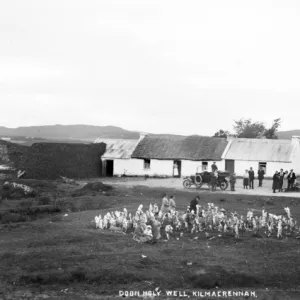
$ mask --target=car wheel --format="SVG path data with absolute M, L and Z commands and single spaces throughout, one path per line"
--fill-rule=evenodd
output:
M 195 178 L 195 183 L 197 186 L 202 185 L 203 180 L 201 176 L 202 175 L 196 175 Z
M 226 190 L 228 186 L 228 182 L 226 181 L 222 181 L 220 184 L 220 189 L 222 190 Z
M 191 182 L 188 178 L 188 180 L 184 180 L 183 183 L 184 188 L 190 188 L 191 186 Z

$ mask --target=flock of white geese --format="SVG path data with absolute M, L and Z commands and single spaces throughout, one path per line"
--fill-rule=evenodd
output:
M 144 206 L 140 204 L 135 214 L 128 213 L 126 208 L 121 211 L 115 211 L 106 213 L 103 217 L 100 215 L 95 217 L 95 227 L 98 229 L 106 229 L 126 233 L 130 231 L 134 231 L 134 239 L 140 242 L 159 239 L 164 235 L 168 241 L 174 232 L 180 232 L 181 237 L 185 231 L 190 233 L 205 232 L 206 238 L 213 232 L 224 233 L 229 232 L 233 233 L 236 239 L 242 234 L 250 230 L 254 233 L 264 235 L 268 237 L 275 236 L 278 238 L 285 236 L 299 235 L 300 231 L 296 221 L 292 218 L 290 208 L 286 207 L 283 215 L 275 215 L 263 210 L 259 213 L 254 213 L 254 210 L 249 210 L 246 216 L 240 215 L 236 213 L 228 213 L 223 209 L 221 209 L 212 203 L 209 203 L 202 207 L 199 204 L 196 211 L 190 211 L 188 206 L 187 212 L 181 212 L 173 210 L 166 213 L 162 213 L 156 204 L 150 204 L 148 210 L 143 211 Z

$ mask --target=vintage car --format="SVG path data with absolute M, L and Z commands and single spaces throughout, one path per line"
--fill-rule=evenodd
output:
M 203 171 L 205 172 L 197 173 L 194 175 L 186 177 L 184 177 L 183 182 L 184 189 L 185 188 L 189 188 L 193 186 L 196 186 L 196 188 L 201 188 L 203 184 L 208 184 L 206 185 L 210 186 L 212 174 L 211 172 Z M 218 188 L 219 186 L 221 190 L 226 190 L 228 186 L 228 182 L 227 177 L 229 177 L 230 173 L 226 171 L 218 171 L 217 186 Z

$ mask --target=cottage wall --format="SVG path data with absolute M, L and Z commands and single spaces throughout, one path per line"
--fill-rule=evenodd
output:
M 129 176 L 143 176 L 147 175 L 152 176 L 173 176 L 173 160 L 159 160 L 151 159 L 150 169 L 144 169 L 144 159 L 114 159 L 114 175 L 123 175 L 125 170 L 125 174 Z
M 114 159 L 114 175 L 118 176 L 126 174 L 128 176 L 143 176 L 147 175 L 152 176 L 173 176 L 173 160 L 161 160 L 151 159 L 150 169 L 144 169 L 144 159 Z M 200 173 L 202 169 L 202 161 L 195 161 L 181 160 L 181 176 L 187 176 L 197 173 L 197 167 Z M 225 170 L 225 161 L 217 161 L 216 163 L 220 171 L 221 170 Z M 208 170 L 211 171 L 211 166 L 213 162 L 208 162 Z
M 291 156 L 292 164 L 291 169 L 293 169 L 296 174 L 296 176 L 300 176 L 300 137 L 296 136 L 293 136 L 292 139 L 293 150 Z
M 114 159 L 114 175 L 118 176 L 119 175 L 123 175 L 134 176 L 141 172 L 140 171 L 143 165 L 143 160 L 135 159 Z
M 202 161 L 195 161 L 183 160 L 182 163 L 182 172 L 181 170 L 182 176 L 189 176 L 196 173 L 198 167 L 198 172 L 202 172 Z M 225 161 L 223 160 L 221 161 L 216 161 L 216 164 L 219 170 L 225 170 Z M 207 170 L 210 171 L 211 171 L 211 166 L 213 163 L 213 161 L 208 161 L 208 166 Z
M 259 162 L 257 161 L 245 161 L 235 160 L 235 172 L 237 176 L 243 176 L 245 172 L 246 169 L 250 170 L 250 167 L 252 167 L 255 173 L 255 177 L 257 177 L 257 172 L 259 168 Z M 288 170 L 288 171 L 292 168 L 292 164 L 291 163 L 277 162 L 266 162 L 267 164 L 266 171 L 266 175 L 264 176 L 271 177 L 272 177 L 275 172 L 276 171 L 280 171 L 280 169 L 283 169 L 284 171 Z

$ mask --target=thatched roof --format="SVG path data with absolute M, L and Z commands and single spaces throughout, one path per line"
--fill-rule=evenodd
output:
M 221 160 L 222 155 L 226 147 L 227 143 L 226 139 L 200 136 L 190 136 L 158 135 L 148 135 L 138 144 L 132 155 L 132 158 L 151 159 L 178 160 L 191 160 L 195 161 L 202 160 L 206 161 Z

